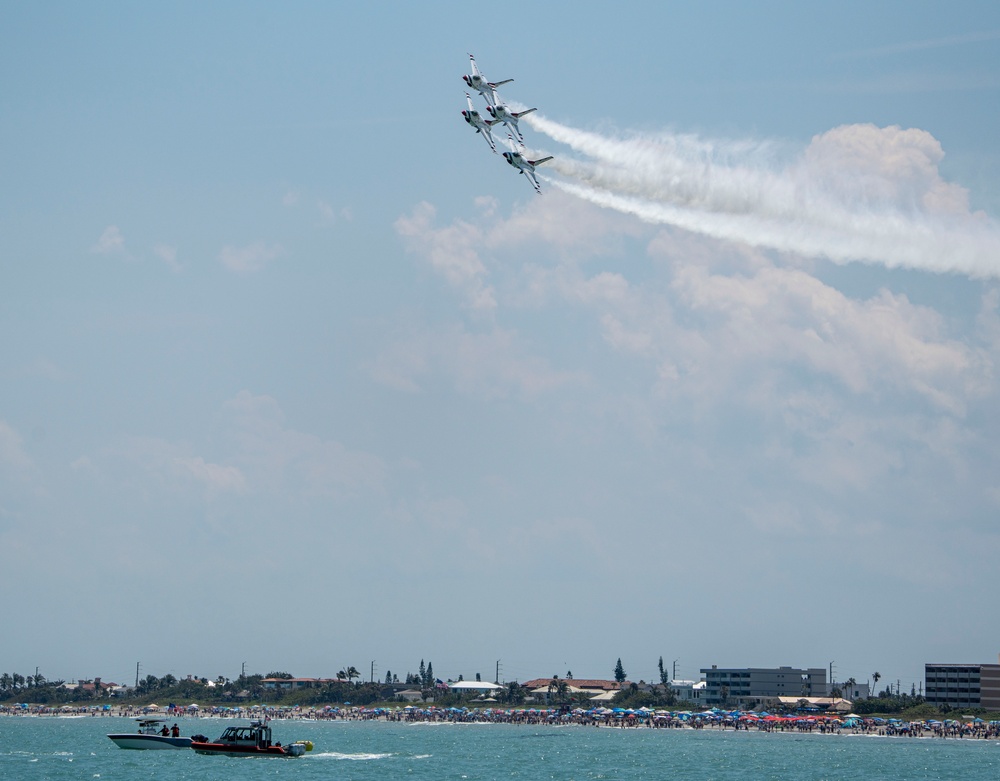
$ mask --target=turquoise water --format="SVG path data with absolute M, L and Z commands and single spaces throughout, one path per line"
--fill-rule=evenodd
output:
M 105 735 L 135 728 L 132 720 L 112 717 L 56 718 L 0 718 L 0 778 L 30 781 L 45 779 L 204 779 L 208 781 L 235 779 L 342 779 L 352 781 L 398 778 L 410 781 L 470 781 L 505 779 L 587 781 L 592 780 L 696 779 L 700 781 L 759 780 L 842 781 L 846 779 L 940 779 L 970 781 L 1000 779 L 1000 741 L 983 741 L 703 731 L 460 724 L 395 724 L 376 722 L 272 722 L 275 741 L 312 740 L 316 749 L 301 759 L 233 758 L 198 755 L 190 751 L 128 751 L 117 748 Z M 232 720 L 181 720 L 184 735 L 201 732 L 215 739 Z

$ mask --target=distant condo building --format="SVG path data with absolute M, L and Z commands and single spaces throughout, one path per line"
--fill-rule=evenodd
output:
M 798 669 L 790 667 L 768 668 L 719 668 L 714 665 L 710 668 L 700 670 L 705 675 L 705 705 L 712 706 L 755 704 L 753 702 L 780 697 L 826 697 L 828 693 L 825 668 Z
M 925 698 L 928 703 L 936 705 L 946 705 L 953 708 L 981 708 L 989 710 L 1000 710 L 1000 664 L 929 664 L 925 664 Z

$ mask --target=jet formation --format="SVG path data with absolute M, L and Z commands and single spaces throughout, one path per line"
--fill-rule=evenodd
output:
M 514 80 L 508 79 L 496 82 L 489 82 L 478 68 L 474 56 L 470 53 L 471 74 L 461 76 L 467 86 L 482 95 L 487 105 L 487 111 L 493 119 L 486 119 L 475 109 L 470 92 L 466 92 L 468 109 L 461 112 L 465 121 L 482 135 L 494 153 L 497 151 L 492 132 L 496 125 L 501 124 L 507 129 L 507 138 L 510 151 L 501 153 L 505 160 L 530 181 L 536 192 L 541 193 L 535 167 L 554 158 L 548 156 L 534 160 L 527 159 L 517 148 L 524 149 L 524 139 L 518 127 L 518 119 L 536 110 L 532 108 L 517 112 L 511 111 L 498 95 L 497 88 Z

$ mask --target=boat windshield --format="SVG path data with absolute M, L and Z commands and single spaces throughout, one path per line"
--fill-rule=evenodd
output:
M 224 732 L 219 741 L 225 743 L 246 743 L 256 745 L 261 731 L 260 729 L 251 727 L 229 727 Z

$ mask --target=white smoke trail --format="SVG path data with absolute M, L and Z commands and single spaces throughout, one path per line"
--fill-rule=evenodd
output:
M 955 272 L 982 278 L 1000 278 L 1000 228 L 982 213 L 970 214 L 964 189 L 943 181 L 936 170 L 941 146 L 924 131 L 849 125 L 819 137 L 790 164 L 779 164 L 773 144 L 719 143 L 677 134 L 612 138 L 567 127 L 534 113 L 522 120 L 536 130 L 584 155 L 585 160 L 558 155 L 545 166 L 571 181 L 543 177 L 562 190 L 606 208 L 632 214 L 648 222 L 667 224 L 722 239 L 812 256 L 822 256 L 839 263 L 859 261 L 939 272 Z

